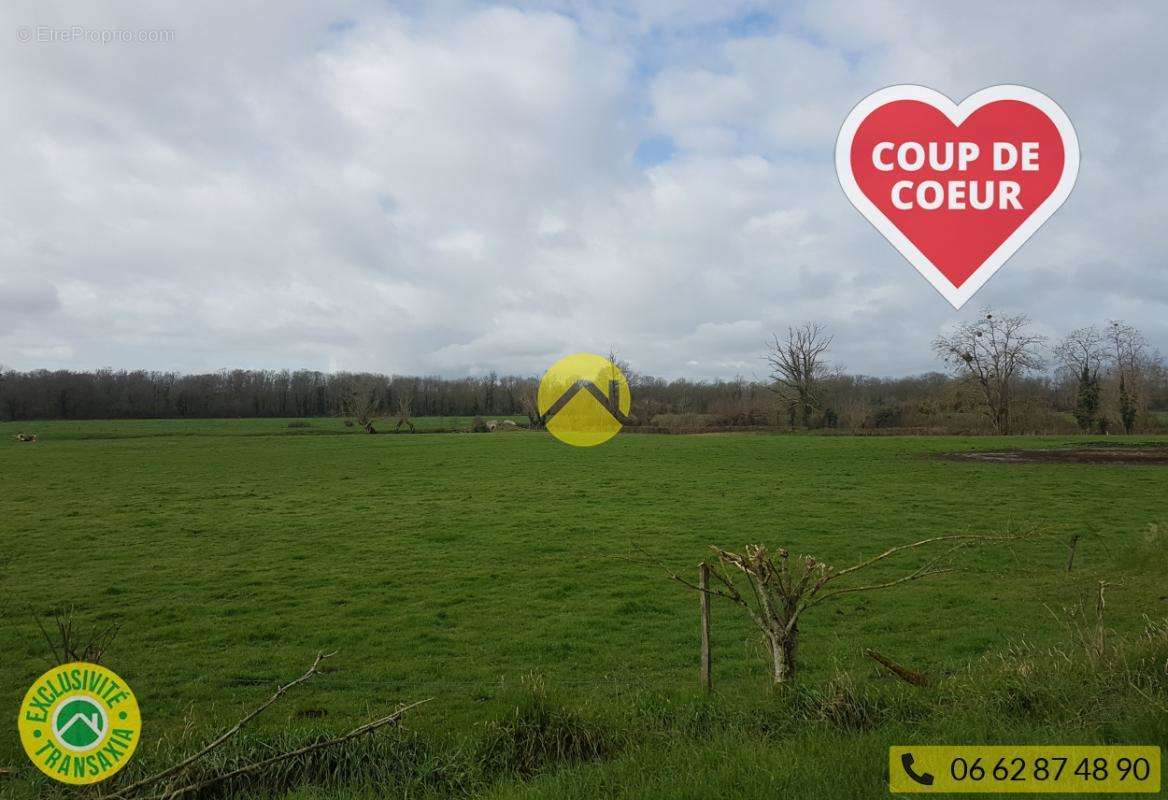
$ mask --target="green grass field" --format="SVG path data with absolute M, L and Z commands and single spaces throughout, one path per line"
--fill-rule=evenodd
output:
M 575 450 L 539 432 L 366 436 L 329 419 L 290 429 L 288 420 L 0 423 L 0 707 L 15 713 L 26 687 L 50 665 L 36 619 L 70 606 L 80 627 L 118 623 L 122 630 L 104 661 L 135 688 L 145 721 L 144 742 L 128 772 L 146 770 L 237 719 L 307 667 L 318 651 L 337 651 L 329 672 L 286 698 L 256 724 L 255 740 L 342 732 L 404 701 L 435 698 L 409 717 L 410 732 L 384 736 L 391 761 L 348 782 L 333 772 L 292 793 L 304 799 L 385 796 L 594 797 L 886 797 L 887 746 L 920 741 L 1168 743 L 1168 677 L 1151 672 L 1139 695 L 1075 665 L 1073 646 L 1056 617 L 1108 580 L 1107 622 L 1113 637 L 1136 641 L 1149 621 L 1165 618 L 1168 470 L 1156 467 L 958 463 L 932 457 L 940 452 L 1024 446 L 1016 440 L 986 438 L 624 435 L 601 447 Z M 966 553 L 964 571 L 816 608 L 804 622 L 798 688 L 772 692 L 761 640 L 731 607 L 714 602 L 715 696 L 707 701 L 697 688 L 697 597 L 656 570 L 615 558 L 641 551 L 691 575 L 710 545 L 778 544 L 842 567 L 894 544 L 946 533 L 992 534 L 1039 529 L 1043 539 Z M 527 768 L 497 754 L 517 722 L 535 720 L 552 732 L 580 727 L 567 756 Z M 35 797 L 58 792 L 27 763 L 11 723 L 0 729 L 0 797 Z M 1057 687 L 1020 710 L 1001 700 L 1027 694 L 1026 681 L 1009 683 L 1000 664 L 1028 653 L 1059 672 Z M 930 690 L 907 687 L 882 674 L 862 653 L 869 646 L 939 680 Z M 1025 438 L 1026 448 L 1082 444 L 1086 438 Z M 1075 572 L 1065 573 L 1066 540 L 1081 533 Z M 895 578 L 919 556 L 873 570 L 874 578 Z M 825 711 L 832 697 L 847 700 L 842 720 Z M 468 420 L 423 420 L 425 428 L 457 427 Z M 35 446 L 12 441 L 20 430 L 40 434 Z

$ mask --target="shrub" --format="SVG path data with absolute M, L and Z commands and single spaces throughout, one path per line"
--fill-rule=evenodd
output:
M 869 417 L 869 421 L 868 426 L 875 428 L 890 428 L 903 427 L 904 423 L 904 414 L 903 409 L 899 403 L 892 404 L 882 404 L 872 411 Z
M 602 726 L 586 720 L 580 713 L 550 701 L 542 689 L 536 688 L 503 720 L 490 723 L 480 744 L 476 762 L 489 774 L 504 773 L 527 777 L 547 766 L 600 759 L 610 755 L 618 749 L 613 736 Z
M 864 731 L 873 729 L 885 721 L 886 707 L 880 696 L 858 688 L 847 673 L 838 672 L 823 689 L 803 689 L 798 692 L 794 701 L 798 715 L 809 722 L 825 724 L 845 731 Z
M 686 413 L 673 413 L 659 414 L 653 417 L 651 421 L 652 426 L 668 429 L 672 431 L 679 431 L 698 430 L 712 426 L 715 420 L 713 415 L 688 412 Z

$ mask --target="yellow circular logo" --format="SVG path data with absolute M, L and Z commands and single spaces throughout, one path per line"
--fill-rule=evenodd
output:
M 583 447 L 598 445 L 614 437 L 627 420 L 631 405 L 631 396 L 626 378 L 611 359 L 588 353 L 578 353 L 561 358 L 547 370 L 540 383 L 537 401 L 538 408 L 547 428 L 557 439 L 571 445 Z
M 99 665 L 81 662 L 75 662 L 54 668 L 43 674 L 26 693 L 19 713 L 18 726 L 22 743 L 27 755 L 40 770 L 53 779 L 72 784 L 92 784 L 107 779 L 124 767 L 136 749 L 140 737 L 141 719 L 136 699 L 126 683 L 113 672 Z

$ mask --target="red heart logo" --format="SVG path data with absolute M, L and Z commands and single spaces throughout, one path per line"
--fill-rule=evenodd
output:
M 903 85 L 881 90 L 864 99 L 848 116 L 837 140 L 836 164 L 840 182 L 853 205 L 908 259 L 956 309 L 961 307 L 1063 203 L 1074 186 L 1080 156 L 1075 131 L 1065 113 L 1043 93 L 1021 86 L 996 86 L 980 91 L 959 104 L 926 87 Z

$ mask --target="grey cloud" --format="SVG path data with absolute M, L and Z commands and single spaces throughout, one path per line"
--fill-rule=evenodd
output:
M 618 349 L 641 372 L 709 377 L 751 374 L 768 332 L 807 319 L 824 320 L 837 335 L 832 358 L 859 372 L 897 374 L 937 368 L 928 344 L 941 328 L 985 303 L 1027 311 L 1053 333 L 1110 316 L 1129 319 L 1166 350 L 1168 290 L 1159 219 L 1168 195 L 1168 102 L 1158 77 L 1168 70 L 1164 6 L 1036 4 L 840 4 L 664 3 L 650 1 L 628 5 L 568 1 L 516 7 L 473 4 L 281 3 L 266 14 L 243 18 L 230 3 L 183 6 L 14 3 L 0 11 L 0 122 L 7 134 L 0 165 L 0 283 L 25 288 L 0 294 L 0 351 L 11 366 L 215 368 L 222 366 L 296 366 L 414 372 L 537 372 L 565 351 Z M 1029 83 L 1053 96 L 1075 120 L 1084 153 L 1079 185 L 1070 200 L 961 313 L 955 313 L 851 207 L 836 183 L 831 157 L 837 127 L 852 105 L 875 88 L 895 82 L 923 82 L 956 98 L 996 82 Z M 175 41 L 165 45 L 20 45 L 11 30 L 35 24 L 174 28 Z M 669 136 L 678 146 L 671 160 L 642 171 L 632 157 L 647 135 Z M 760 11 L 775 17 L 763 34 L 732 35 L 732 21 Z
M 62 305 L 56 287 L 43 281 L 15 278 L 0 281 L 0 313 L 29 317 L 45 315 L 55 311 Z

